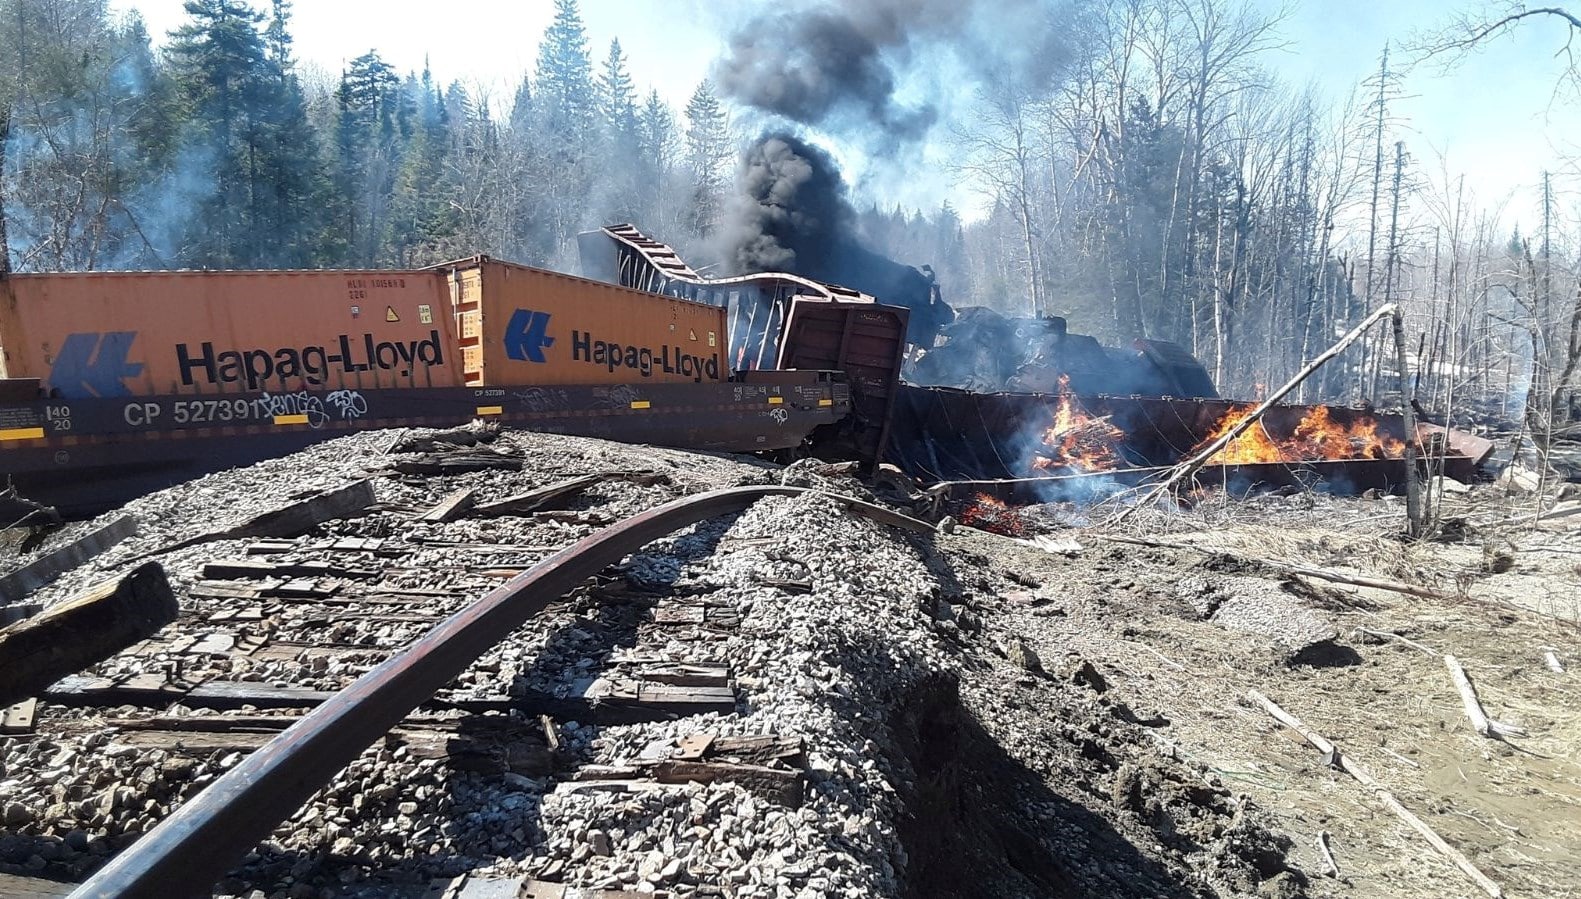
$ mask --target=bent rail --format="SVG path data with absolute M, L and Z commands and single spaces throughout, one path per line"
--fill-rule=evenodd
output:
M 617 523 L 558 552 L 447 619 L 406 649 L 352 683 L 200 792 L 71 893 L 71 897 L 148 897 L 152 899 L 210 895 L 209 887 L 366 748 L 502 638 L 589 577 L 654 540 L 691 524 L 745 509 L 761 498 L 817 492 L 794 487 L 754 486 L 719 490 L 679 499 Z M 871 504 L 844 497 L 832 497 L 855 513 L 891 525 L 917 531 L 932 530 L 928 524 Z

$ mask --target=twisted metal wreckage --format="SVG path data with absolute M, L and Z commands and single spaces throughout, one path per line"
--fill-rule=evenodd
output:
M 858 445 L 918 478 L 943 485 L 946 494 L 958 500 L 982 494 L 1013 503 L 1090 498 L 1147 482 L 1226 432 L 1251 412 L 1255 403 L 1220 398 L 1206 369 L 1184 348 L 1166 341 L 1137 339 L 1125 348 L 1104 347 L 1093 337 L 1070 333 L 1063 318 L 1011 318 L 985 308 L 962 309 L 940 326 L 910 330 L 904 375 L 890 368 L 892 347 L 872 353 L 859 317 L 842 333 L 821 335 L 822 357 L 797 356 L 800 341 L 777 342 L 784 325 L 818 302 L 828 307 L 861 303 L 899 319 L 938 320 L 938 294 L 894 308 L 857 291 L 781 272 L 711 280 L 697 273 L 672 249 L 627 224 L 582 234 L 581 253 L 587 275 L 638 289 L 730 308 L 733 358 L 744 368 L 770 363 L 785 370 L 812 363 L 846 368 L 854 406 L 849 426 L 866 437 Z M 1401 415 L 1333 405 L 1293 405 L 1273 407 L 1251 428 L 1211 458 L 1196 482 L 1243 490 L 1258 486 L 1321 485 L 1336 493 L 1392 488 L 1404 482 L 1405 421 Z M 1418 423 L 1415 438 L 1425 464 L 1455 479 L 1469 480 L 1493 451 L 1492 442 L 1463 431 Z

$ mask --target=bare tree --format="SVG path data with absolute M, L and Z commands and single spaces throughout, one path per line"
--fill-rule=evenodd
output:
M 1035 177 L 1042 164 L 1036 157 L 1032 99 L 1024 90 L 1005 79 L 979 90 L 979 114 L 973 126 L 956 129 L 954 137 L 963 159 L 960 169 L 1006 202 L 1020 226 L 1025 279 L 1031 313 L 1035 316 L 1045 312 L 1039 246 L 1041 208 L 1035 193 Z
M 1574 42 L 1581 33 L 1581 14 L 1562 7 L 1529 7 L 1517 0 L 1498 0 L 1454 15 L 1445 25 L 1417 36 L 1408 48 L 1420 60 L 1436 60 L 1447 66 L 1453 66 L 1492 42 L 1501 39 L 1523 25 L 1544 23 L 1562 32 L 1563 43 L 1555 54 L 1566 61 L 1554 88 L 1581 96 L 1581 64 L 1574 52 Z

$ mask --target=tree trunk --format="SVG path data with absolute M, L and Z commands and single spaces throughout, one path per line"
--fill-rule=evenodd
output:
M 1397 309 L 1391 314 L 1392 333 L 1394 342 L 1405 434 L 1403 458 L 1406 470 L 1408 534 L 1415 539 L 1423 536 L 1424 526 L 1421 488 L 1416 456 L 1417 434 L 1414 412 L 1413 396 L 1408 388 L 1409 376 L 1407 369 L 1407 357 L 1401 312 Z
M 5 204 L 5 180 L 7 156 L 7 149 L 10 127 L 10 110 L 8 104 L 0 103 L 0 278 L 11 273 Z

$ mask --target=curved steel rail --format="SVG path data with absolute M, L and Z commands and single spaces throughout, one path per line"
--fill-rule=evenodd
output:
M 792 496 L 817 491 L 781 486 L 756 486 L 718 490 L 676 500 L 608 527 L 549 557 L 444 621 L 402 653 L 392 657 L 325 702 L 196 795 L 71 893 L 71 897 L 148 897 L 152 899 L 210 895 L 209 887 L 373 742 L 505 636 L 593 574 L 653 541 L 690 524 L 742 510 L 768 495 Z M 932 531 L 927 523 L 849 497 L 831 497 L 859 515 L 913 531 Z

